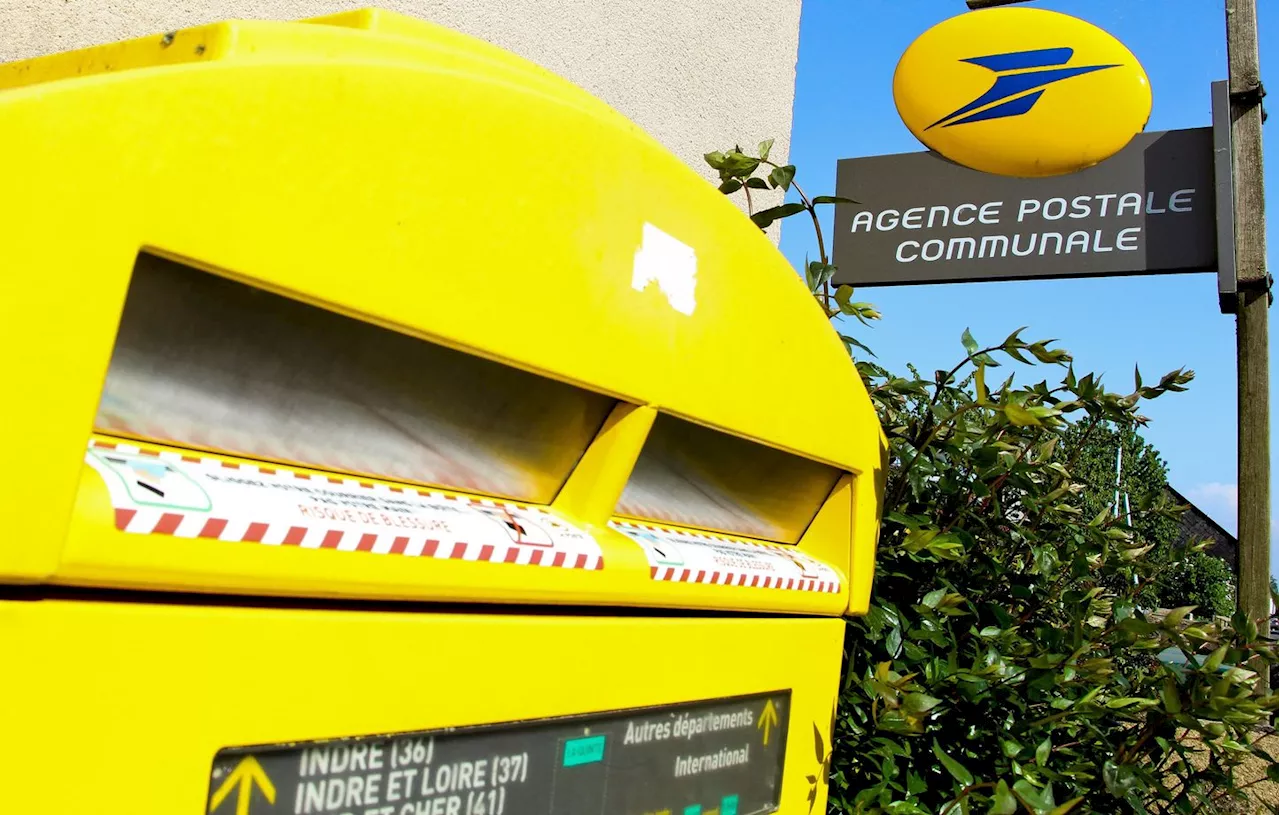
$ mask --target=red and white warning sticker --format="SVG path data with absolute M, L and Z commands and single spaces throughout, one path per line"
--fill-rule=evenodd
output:
M 840 592 L 840 576 L 832 567 L 789 547 L 615 520 L 610 522 L 610 527 L 626 535 L 642 547 L 648 560 L 652 579 L 659 580 L 829 593 Z
M 428 490 L 228 461 L 223 459 L 93 440 L 85 460 L 105 480 L 114 509 L 116 527 L 131 534 L 156 534 L 309 548 L 591 570 L 604 567 L 600 547 L 591 535 L 540 509 L 513 503 L 451 496 Z

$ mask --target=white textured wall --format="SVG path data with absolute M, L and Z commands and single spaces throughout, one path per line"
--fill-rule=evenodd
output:
M 772 136 L 776 141 L 771 158 L 779 161 L 788 155 L 801 0 L 325 0 L 0 0 L 0 62 L 120 40 L 231 18 L 297 19 L 373 5 L 416 16 L 476 36 L 511 50 L 571 80 L 617 108 L 707 177 L 713 177 L 701 154 L 739 142 L 746 146 Z

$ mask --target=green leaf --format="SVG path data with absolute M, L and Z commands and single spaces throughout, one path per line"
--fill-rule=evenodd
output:
M 777 220 L 802 212 L 806 211 L 804 205 L 797 203 L 788 203 L 782 205 L 762 210 L 753 214 L 750 219 L 763 230 Z
M 955 780 L 959 782 L 964 786 L 968 786 L 974 783 L 973 775 L 960 763 L 945 753 L 935 738 L 932 744 L 932 749 L 934 754 Z
M 854 316 L 864 325 L 869 325 L 869 320 L 876 320 L 880 319 L 881 315 L 870 303 L 864 302 L 848 302 L 842 305 L 838 308 L 842 314 Z
M 758 157 L 763 160 L 768 159 L 770 152 L 775 140 L 771 138 L 758 143 Z
M 1113 709 L 1145 708 L 1154 706 L 1158 704 L 1157 700 L 1137 697 L 1119 697 L 1108 700 L 1106 704 L 1106 708 Z
M 1017 802 L 1005 781 L 1001 779 L 997 784 L 988 813 L 988 815 L 1014 815 L 1017 809 Z
M 979 363 L 976 367 L 974 377 L 976 400 L 979 405 L 986 405 L 988 402 L 988 394 L 985 385 L 985 374 L 986 364 Z
M 1050 811 L 1049 815 L 1065 815 L 1070 812 L 1084 800 L 1084 796 L 1078 796 L 1055 808 Z
M 1041 425 L 1041 420 L 1024 407 L 1014 402 L 1010 402 L 1001 408 L 1009 422 L 1016 426 L 1037 426 Z
M 901 649 L 902 641 L 902 634 L 901 629 L 897 627 L 893 627 L 888 632 L 885 639 L 885 647 L 890 656 L 897 657 Z
M 1169 611 L 1161 622 L 1161 626 L 1166 630 L 1175 630 L 1196 607 L 1193 605 L 1177 607 Z
M 1054 805 L 1052 794 L 1047 787 L 1043 789 L 1039 788 L 1024 778 L 1015 782 L 1013 789 L 1015 794 L 1026 806 L 1038 815 L 1045 815 Z
M 723 168 L 725 159 L 725 153 L 718 151 L 704 154 L 704 161 L 714 169 L 719 170 Z
M 1020 340 L 1020 334 L 1028 328 L 1028 326 L 1022 326 L 1017 329 L 1008 335 L 1002 343 L 1002 346 L 1015 346 L 1020 347 L 1025 344 Z
M 935 529 L 920 528 L 911 530 L 902 543 L 903 547 L 907 552 L 914 553 L 921 551 L 938 536 L 939 530 Z
M 922 720 L 898 710 L 888 710 L 877 719 L 876 726 L 878 730 L 891 733 L 906 735 L 917 735 L 923 732 Z
M 765 190 L 770 189 L 764 179 L 756 176 L 752 176 L 745 181 L 745 186 L 752 189 L 758 189 Z
M 928 785 L 922 777 L 913 771 L 908 771 L 907 778 L 906 790 L 909 795 L 918 795 L 927 791 Z
M 758 167 L 760 162 L 757 158 L 749 156 L 736 150 L 725 154 L 719 169 L 723 172 L 744 177 L 754 172 Z
M 857 348 L 861 350 L 871 357 L 876 358 L 875 353 L 866 345 L 857 339 L 840 333 L 839 337 L 845 345 L 847 350 L 851 353 L 853 348 Z
M 969 329 L 967 328 L 962 332 L 961 342 L 967 353 L 970 355 L 977 353 L 979 349 L 979 345 L 973 337 Z
M 806 280 L 810 288 L 811 292 L 817 293 L 825 284 L 831 280 L 837 270 L 836 266 L 829 264 L 824 264 L 820 261 L 813 261 L 808 263 L 806 270 Z
M 1165 677 L 1161 687 L 1161 699 L 1165 712 L 1174 715 L 1182 712 L 1183 707 L 1180 695 L 1176 684 L 1171 677 Z
M 739 190 L 743 185 L 741 181 L 732 178 L 722 183 L 719 187 L 719 191 L 725 194 L 731 194 Z
M 1227 653 L 1229 646 L 1226 643 L 1215 650 L 1205 661 L 1203 666 L 1207 671 L 1216 672 L 1220 667 Z
M 936 608 L 938 604 L 946 594 L 946 588 L 941 588 L 928 592 L 922 599 L 921 604 L 929 608 Z
M 1050 737 L 1046 737 L 1037 747 L 1035 752 L 1036 764 L 1042 767 L 1046 766 L 1049 757 L 1051 752 L 1052 746 Z
M 769 175 L 769 182 L 775 188 L 781 188 L 785 191 L 788 190 L 795 176 L 796 168 L 792 165 L 787 165 L 774 168 Z
M 848 204 L 860 204 L 861 202 L 846 197 L 831 195 L 815 196 L 811 201 L 814 205 L 843 203 Z
M 1046 340 L 1037 343 L 1033 343 L 1027 346 L 1027 350 L 1035 356 L 1037 360 L 1043 363 L 1057 363 L 1068 362 L 1072 359 L 1066 351 L 1058 349 L 1047 349 L 1047 344 L 1057 340 Z
M 1014 359 L 1025 364 L 1031 364 L 1031 360 L 1024 356 L 1019 349 L 1026 346 L 1005 345 L 1002 349 L 1004 352 Z
M 908 693 L 903 698 L 903 706 L 909 713 L 923 713 L 927 712 L 941 703 L 940 699 L 921 693 Z
M 926 547 L 929 552 L 938 557 L 947 560 L 957 560 L 964 556 L 964 544 L 956 533 L 944 533 L 936 536 L 929 541 Z
M 929 521 L 927 516 L 918 516 L 908 515 L 893 509 L 885 512 L 883 516 L 884 520 L 891 521 L 909 529 L 914 529 Z

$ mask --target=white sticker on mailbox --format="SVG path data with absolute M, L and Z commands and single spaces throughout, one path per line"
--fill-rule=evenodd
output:
M 239 463 L 217 458 L 94 440 L 86 454 L 86 462 L 105 479 L 115 513 L 116 527 L 125 532 L 311 548 L 563 568 L 596 570 L 604 567 L 600 547 L 590 534 L 538 508 L 513 503 L 449 496 L 433 491 L 295 471 L 291 469 Z
M 611 521 L 610 526 L 638 543 L 648 559 L 652 579 L 659 580 L 828 593 L 838 593 L 841 587 L 840 576 L 832 567 L 792 548 L 701 533 L 696 533 L 622 521 Z

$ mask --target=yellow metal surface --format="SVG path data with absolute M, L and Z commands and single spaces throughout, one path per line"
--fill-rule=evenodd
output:
M 604 526 L 613 516 L 619 499 L 655 419 L 656 413 L 653 409 L 620 403 L 606 421 L 605 426 L 579 462 L 572 475 L 557 496 L 552 508 L 567 517 L 577 519 L 591 526 Z
M 401 595 L 423 577 L 405 563 L 352 566 L 304 559 L 267 567 L 269 553 L 250 547 L 182 545 L 151 535 L 127 541 L 107 521 L 104 491 L 82 475 L 82 462 L 134 259 L 141 249 L 379 325 L 690 420 L 852 472 L 860 505 L 853 542 L 801 540 L 801 550 L 823 551 L 867 585 L 874 548 L 875 483 L 883 440 L 873 410 L 843 348 L 791 269 L 755 227 L 699 177 L 623 118 L 574 86 L 497 49 L 419 22 L 375 13 L 354 13 L 307 24 L 231 22 L 0 67 L 0 169 L 13 193 L 0 204 L 0 263 L 10 295 L 0 299 L 0 338 L 7 349 L 6 376 L 25 397 L 0 401 L 9 457 L 24 464 L 0 474 L 0 507 L 13 522 L 0 551 L 0 573 L 5 581 L 180 586 L 207 585 L 280 592 L 281 580 L 307 594 L 348 594 L 337 583 L 373 596 Z M 630 546 L 600 526 L 606 489 L 588 496 L 588 473 L 619 479 L 632 452 L 616 444 L 617 461 L 589 455 L 558 506 L 607 545 Z M 581 575 L 559 575 L 509 596 L 574 602 L 601 595 Z M 687 279 L 661 280 L 637 259 L 654 257 L 653 234 L 695 258 Z M 646 602 L 687 606 L 716 605 L 695 596 L 704 590 L 726 598 L 727 587 L 654 586 Z M 499 595 L 523 579 L 489 573 L 459 584 L 494 586 Z M 450 584 L 469 564 L 434 564 L 442 572 L 426 583 Z M 623 571 L 640 556 L 623 547 L 609 561 Z M 626 577 L 605 571 L 611 597 L 624 593 Z M 827 600 L 792 610 L 840 613 Z M 719 607 L 777 607 L 733 598 Z
M 888 443 L 881 435 L 880 465 L 874 472 L 865 474 L 854 479 L 851 500 L 853 513 L 851 535 L 852 549 L 850 555 L 850 566 L 846 572 L 851 580 L 849 614 L 865 614 L 869 606 L 875 566 L 875 557 L 881 523 L 881 504 L 888 467 Z
M 815 727 L 829 747 L 844 623 L 833 619 L 721 619 L 532 617 L 517 624 L 503 615 L 296 610 L 35 600 L 22 602 L 0 601 L 0 624 L 8 660 L 27 669 L 4 671 L 0 780 L 7 812 L 170 814 L 208 812 L 209 774 L 214 754 L 223 747 L 532 719 L 790 689 L 792 695 L 780 813 L 808 815 L 810 789 L 818 787 L 813 813 L 825 811 L 826 781 L 813 785 L 806 776 L 821 776 L 821 760 L 815 757 Z
M 1152 93 L 1145 70 L 1129 49 L 1102 28 L 1068 15 L 1037 8 L 995 8 L 961 14 L 928 29 L 907 48 L 896 69 L 893 84 L 894 99 L 904 123 L 925 145 L 958 163 L 984 172 L 1023 177 L 1054 176 L 1087 168 L 1116 153 L 1145 128 L 1152 106 Z

